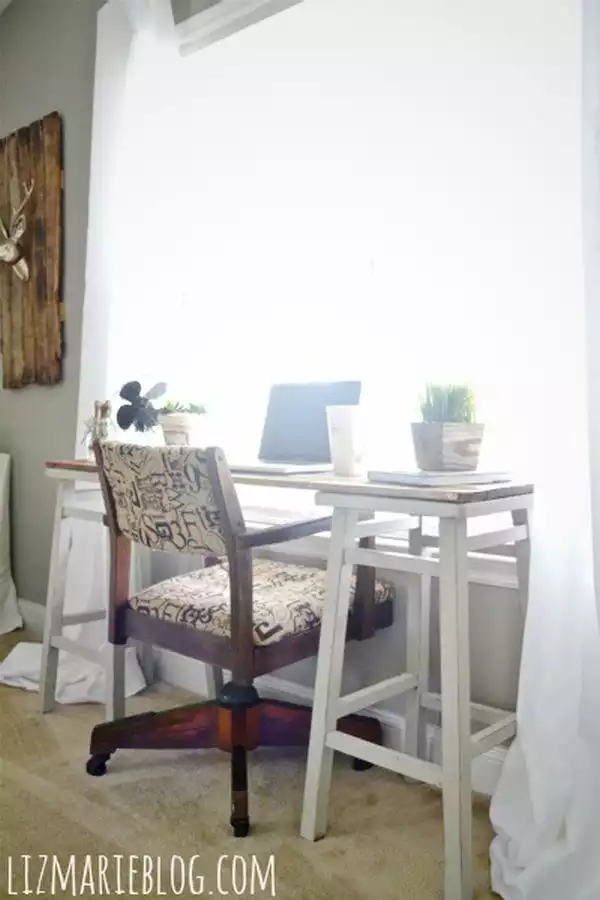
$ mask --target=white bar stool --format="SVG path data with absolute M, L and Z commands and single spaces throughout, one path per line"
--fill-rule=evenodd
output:
M 95 650 L 76 640 L 64 636 L 63 629 L 69 626 L 105 621 L 107 617 L 107 608 L 65 615 L 64 608 L 67 571 L 71 547 L 71 535 L 69 522 L 73 520 L 90 521 L 103 525 L 104 507 L 97 476 L 82 469 L 60 469 L 47 467 L 46 474 L 57 481 L 57 486 L 46 605 L 40 684 L 40 709 L 44 713 L 54 710 L 59 654 L 62 649 L 104 667 L 107 681 L 106 708 L 106 720 L 123 717 L 125 713 L 125 690 L 124 686 L 125 648 L 107 643 L 102 650 Z M 78 491 L 75 485 L 81 481 L 90 487 Z
M 520 594 L 525 609 L 529 563 L 529 531 L 528 512 L 533 500 L 532 485 L 510 485 L 494 489 L 411 489 L 362 483 L 342 486 L 317 495 L 317 503 L 334 508 L 326 587 L 326 601 L 321 631 L 301 827 L 302 836 L 312 841 L 324 836 L 327 826 L 327 814 L 334 750 L 402 774 L 408 778 L 443 787 L 445 862 L 445 900 L 471 900 L 473 892 L 472 860 L 471 759 L 516 735 L 516 715 L 470 702 L 470 674 L 468 571 L 469 552 L 514 543 Z M 407 618 L 407 671 L 342 697 L 341 690 L 346 628 L 353 567 L 360 564 L 409 574 Z M 337 731 L 337 719 L 399 694 L 407 694 L 405 746 L 402 753 Z M 439 518 L 439 541 L 425 540 L 420 527 L 410 531 L 409 552 L 359 548 L 356 544 L 357 520 L 367 512 L 383 511 Z M 428 687 L 430 590 L 432 576 L 440 578 L 441 695 L 431 694 Z M 418 757 L 419 721 L 421 708 L 442 712 L 442 766 Z M 514 526 L 468 535 L 468 520 L 504 512 L 511 512 Z M 425 546 L 438 542 L 439 554 L 424 555 Z M 471 717 L 487 726 L 471 734 Z

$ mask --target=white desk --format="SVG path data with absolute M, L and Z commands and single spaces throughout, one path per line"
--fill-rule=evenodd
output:
M 512 484 L 482 488 L 428 489 L 370 484 L 361 479 L 336 478 L 323 475 L 282 476 L 239 474 L 233 478 L 238 484 L 314 491 L 317 503 L 334 509 L 327 572 L 327 597 L 322 624 L 301 830 L 303 837 L 313 840 L 325 834 L 333 755 L 335 750 L 443 788 L 445 851 L 445 900 L 472 900 L 471 819 L 471 759 L 515 735 L 516 716 L 471 703 L 468 592 L 468 553 L 506 544 L 514 544 L 521 597 L 525 609 L 528 585 L 530 541 L 528 515 L 533 499 L 532 485 Z M 340 694 L 352 568 L 359 564 L 408 573 L 409 587 L 407 616 L 407 671 L 341 698 Z M 337 732 L 337 719 L 399 694 L 407 694 L 406 744 L 402 753 Z M 49 462 L 46 473 L 59 482 L 51 567 L 51 586 L 58 566 L 60 525 L 65 515 L 80 516 L 81 509 L 72 489 L 76 481 L 98 482 L 95 463 Z M 358 548 L 358 536 L 390 529 L 372 521 L 378 512 L 406 516 L 411 522 L 409 552 Z M 429 658 L 428 616 L 429 578 L 440 577 L 441 695 L 429 693 L 427 677 Z M 442 712 L 442 766 L 418 758 L 418 721 L 422 707 Z M 505 512 L 512 513 L 513 527 L 469 533 L 468 522 Z M 424 539 L 419 525 L 424 516 L 439 519 L 438 555 L 428 551 L 433 541 Z M 49 633 L 64 621 L 50 602 L 47 611 Z M 486 727 L 471 734 L 471 716 Z M 65 647 L 60 638 L 51 637 L 49 647 Z

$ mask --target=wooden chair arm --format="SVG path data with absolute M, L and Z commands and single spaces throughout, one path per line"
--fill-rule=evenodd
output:
M 316 519 L 305 520 L 269 527 L 256 532 L 249 532 L 238 535 L 235 541 L 240 549 L 249 549 L 287 542 L 311 535 L 330 530 L 332 526 L 332 518 L 329 516 Z

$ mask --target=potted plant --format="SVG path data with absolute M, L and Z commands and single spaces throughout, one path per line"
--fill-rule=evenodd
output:
M 477 468 L 483 435 L 484 426 L 475 421 L 475 401 L 473 392 L 468 386 L 462 385 L 428 384 L 420 403 L 422 418 L 421 422 L 412 423 L 412 431 L 417 467 L 423 471 L 472 471 Z
M 206 414 L 206 408 L 200 404 L 184 404 L 180 402 L 171 400 L 159 411 L 159 423 L 162 428 L 166 445 L 189 445 L 195 443 L 194 439 L 198 429 L 199 417 Z

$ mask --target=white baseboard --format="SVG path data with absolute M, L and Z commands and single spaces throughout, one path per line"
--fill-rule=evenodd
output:
M 45 606 L 25 599 L 20 599 L 18 602 L 19 609 L 27 629 L 33 633 L 33 635 L 41 640 L 43 636 L 45 616 Z
M 163 649 L 155 649 L 157 659 L 156 666 L 156 677 L 162 682 L 185 690 L 203 697 L 208 696 L 206 672 L 208 667 L 204 664 L 171 651 Z
M 162 649 L 159 653 L 158 673 L 162 681 L 202 696 L 206 694 L 205 666 L 199 662 Z M 472 785 L 475 792 L 491 796 L 495 790 L 506 754 L 504 748 L 495 748 L 474 759 L 472 769 Z M 267 675 L 256 679 L 256 686 L 262 696 L 310 706 L 313 700 L 313 688 L 271 675 Z M 400 714 L 383 709 L 374 708 L 365 712 L 380 721 L 383 727 L 385 745 L 401 751 L 404 744 L 405 720 Z M 426 750 L 427 758 L 437 762 L 441 761 L 441 728 L 429 724 L 426 733 Z

